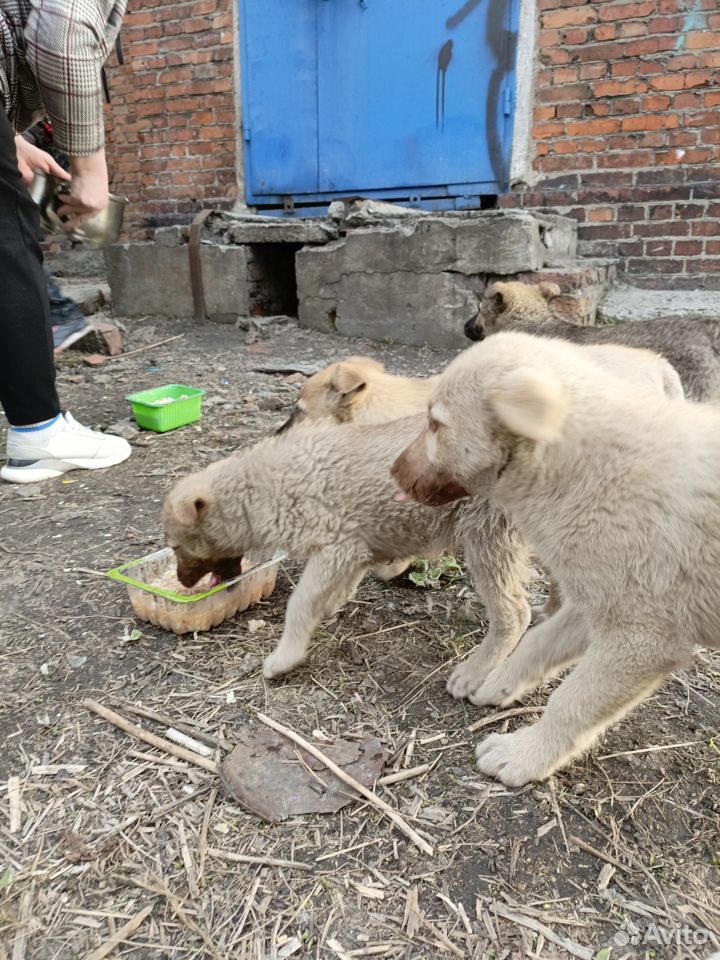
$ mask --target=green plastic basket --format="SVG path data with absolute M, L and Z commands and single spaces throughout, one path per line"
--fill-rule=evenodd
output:
M 131 404 L 136 421 L 140 427 L 160 433 L 170 431 L 199 420 L 201 416 L 201 403 L 204 390 L 180 384 L 171 384 L 128 395 L 126 398 Z

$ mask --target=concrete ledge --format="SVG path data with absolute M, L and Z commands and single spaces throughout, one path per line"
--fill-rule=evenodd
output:
M 187 246 L 166 246 L 154 243 L 131 243 L 114 245 L 106 250 L 106 262 L 109 281 L 112 293 L 113 313 L 120 316 L 135 317 L 153 315 L 175 318 L 193 317 L 193 307 Z M 246 316 L 248 312 L 248 289 L 247 248 L 243 246 L 225 246 L 204 244 L 200 247 L 207 317 L 212 321 L 234 323 L 238 316 Z
M 599 306 L 598 318 L 601 322 L 610 323 L 651 319 L 675 319 L 679 321 L 693 317 L 720 320 L 720 291 L 647 290 L 627 286 L 619 286 L 612 290 Z

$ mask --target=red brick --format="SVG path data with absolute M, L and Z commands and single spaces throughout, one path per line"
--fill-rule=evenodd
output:
M 673 242 L 669 240 L 652 240 L 645 242 L 644 249 L 645 256 L 658 256 L 667 257 L 672 255 L 673 249 Z
M 677 256 L 698 256 L 702 254 L 703 250 L 703 242 L 699 240 L 675 240 L 674 245 L 673 254 Z
M 669 96 L 659 95 L 647 96 L 643 98 L 642 103 L 643 110 L 651 112 L 658 111 L 663 111 L 667 109 L 671 102 L 671 98 Z M 676 97 L 672 104 L 677 107 L 677 99 Z M 684 96 L 689 96 L 685 94 Z
M 599 135 L 613 133 L 620 130 L 620 121 L 613 119 L 606 119 L 602 119 L 588 120 L 567 124 L 567 135 L 572 136 Z
M 612 207 L 597 207 L 589 209 L 588 213 L 588 220 L 595 222 L 609 222 L 615 220 L 615 209 Z
M 707 91 L 704 95 L 704 107 L 720 106 L 720 89 L 715 91 Z M 690 96 L 688 93 L 686 96 Z
M 582 6 L 556 11 L 544 14 L 542 18 L 542 24 L 544 28 L 558 28 L 588 24 L 594 22 L 598 19 L 598 13 L 593 7 L 588 4 Z
M 698 30 L 689 32 L 685 36 L 685 48 L 689 50 L 696 49 L 715 49 L 720 48 L 720 31 L 709 31 Z
M 574 28 L 569 28 L 561 31 L 561 42 L 567 46 L 573 46 L 585 43 L 587 39 L 588 33 L 587 28 L 581 27 L 576 27 Z
M 632 42 L 627 45 L 626 52 L 628 56 L 647 56 L 662 52 L 666 52 L 675 49 L 675 38 L 671 36 L 659 36 L 646 37 Z
M 618 3 L 610 3 L 604 4 L 599 8 L 598 19 L 601 21 L 616 21 L 626 19 L 636 19 L 646 17 L 655 12 L 656 6 L 656 0 L 644 0 L 644 2 Z
M 646 36 L 648 32 L 648 27 L 646 23 L 639 21 L 628 21 L 619 25 L 618 35 L 622 38 L 636 38 L 642 36 Z
M 576 82 L 578 78 L 578 67 L 563 67 L 553 71 L 552 82 L 556 84 L 563 84 Z
M 679 117 L 675 114 L 670 114 L 666 115 L 641 115 L 633 117 L 628 117 L 622 120 L 622 129 L 629 131 L 670 129 L 678 127 L 679 123 Z
M 662 76 L 656 77 L 650 80 L 650 86 L 656 90 L 680 90 L 684 88 L 685 84 L 685 78 L 683 74 Z
M 593 38 L 597 41 L 605 41 L 614 39 L 616 35 L 616 26 L 611 23 L 596 26 L 593 30 Z
M 642 80 L 635 79 L 623 82 L 610 80 L 597 83 L 594 88 L 594 95 L 597 97 L 609 97 L 622 96 L 630 94 L 644 93 L 647 89 L 647 82 Z

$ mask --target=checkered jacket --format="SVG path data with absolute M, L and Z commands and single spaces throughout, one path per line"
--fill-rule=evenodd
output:
M 104 143 L 102 67 L 113 46 L 122 22 L 128 0 L 0 0 L 0 101 L 15 129 L 22 133 L 43 113 L 51 117 L 57 147 L 71 156 L 87 155 L 98 151 Z

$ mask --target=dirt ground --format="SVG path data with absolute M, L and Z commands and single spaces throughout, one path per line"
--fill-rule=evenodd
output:
M 481 778 L 473 764 L 473 745 L 485 734 L 527 723 L 533 716 L 509 716 L 451 700 L 443 686 L 451 665 L 468 652 L 485 631 L 484 611 L 463 577 L 430 590 L 403 578 L 388 584 L 365 581 L 353 602 L 316 637 L 306 666 L 280 682 L 264 683 L 259 664 L 277 640 L 297 567 L 286 563 L 270 599 L 206 634 L 178 637 L 134 619 L 123 587 L 104 578 L 105 570 L 160 547 L 159 511 L 165 492 L 177 478 L 265 435 L 283 421 L 300 388 L 283 374 L 257 373 L 258 367 L 318 367 L 350 353 L 371 352 L 395 372 L 430 373 L 441 369 L 448 356 L 414 348 L 354 342 L 298 330 L 292 321 L 267 327 L 258 339 L 238 329 L 149 320 L 126 322 L 126 352 L 183 334 L 179 339 L 90 368 L 76 350 L 61 359 L 59 379 L 63 402 L 84 423 L 106 427 L 128 417 L 125 393 L 162 383 L 183 382 L 206 390 L 202 422 L 165 435 L 137 433 L 131 460 L 105 473 L 77 473 L 33 487 L 0 487 L 0 582 L 3 689 L 0 722 L 0 960 L 215 958 L 354 957 L 426 958 L 707 957 L 720 945 L 720 656 L 699 652 L 694 667 L 672 679 L 603 738 L 590 754 L 544 784 L 513 791 Z M 140 742 L 91 713 L 81 703 L 90 696 L 161 736 L 177 722 L 221 749 L 261 711 L 306 737 L 376 735 L 386 750 L 386 773 L 430 764 L 430 770 L 376 791 L 434 847 L 433 856 L 421 852 L 367 802 L 354 802 L 338 814 L 298 816 L 276 825 L 265 824 L 228 797 L 214 774 Z M 525 705 L 542 706 L 549 691 L 542 688 Z M 256 856 L 259 863 L 234 863 L 231 854 Z M 147 907 L 133 933 L 121 929 Z

